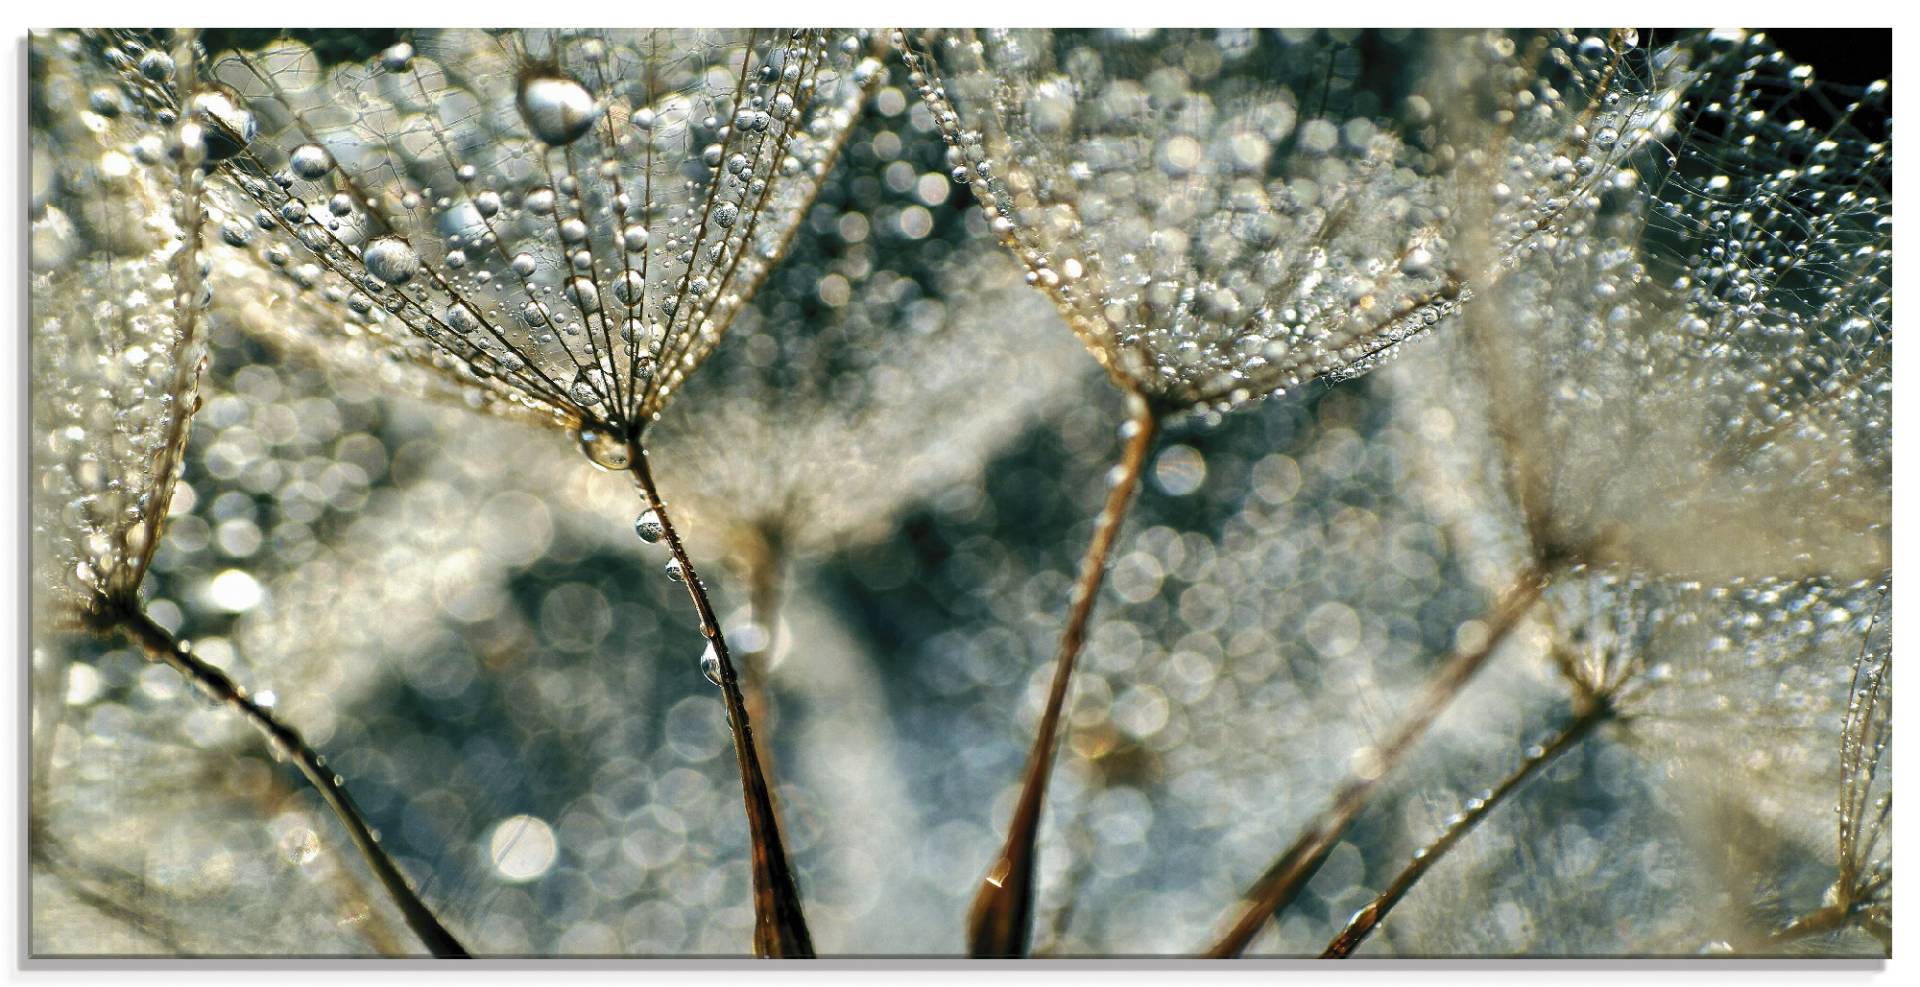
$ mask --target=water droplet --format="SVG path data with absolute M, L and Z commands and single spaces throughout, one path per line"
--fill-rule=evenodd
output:
M 666 574 L 670 581 L 680 583 L 685 581 L 685 574 L 684 569 L 678 559 L 672 559 L 666 564 L 665 568 Z
M 324 177 L 332 167 L 331 155 L 324 148 L 317 144 L 308 143 L 296 148 L 289 157 L 289 168 L 300 178 L 311 181 Z
M 89 107 L 96 113 L 104 117 L 112 118 L 118 116 L 123 111 L 123 105 L 118 93 L 110 88 L 102 87 L 93 91 L 89 98 Z
M 639 307 L 644 297 L 644 282 L 638 272 L 629 270 L 624 272 L 613 284 L 613 294 L 618 301 L 629 308 Z
M 447 326 L 455 332 L 462 334 L 468 334 L 482 326 L 482 322 L 473 309 L 464 303 L 457 303 L 448 309 L 445 320 Z
M 390 285 L 400 285 L 406 283 L 419 271 L 420 258 L 405 241 L 396 236 L 389 235 L 378 238 L 366 247 L 362 255 L 362 260 L 369 274 Z
M 713 643 L 709 640 L 700 661 L 701 672 L 708 681 L 717 686 L 722 684 L 720 663 L 718 655 Z
M 166 82 L 174 76 L 176 68 L 174 59 L 164 51 L 156 49 L 146 53 L 139 62 L 139 70 L 145 77 L 156 82 Z
M 655 511 L 650 509 L 641 513 L 636 519 L 634 525 L 636 534 L 645 544 L 657 544 L 664 535 L 664 525 Z
M 584 455 L 598 467 L 611 471 L 622 471 L 631 466 L 631 456 L 628 443 L 609 432 L 596 428 L 582 428 L 579 433 L 579 446 Z
M 517 99 L 521 114 L 534 136 L 548 145 L 565 146 L 587 134 L 600 114 L 592 96 L 578 81 L 560 76 L 531 76 L 521 82 Z

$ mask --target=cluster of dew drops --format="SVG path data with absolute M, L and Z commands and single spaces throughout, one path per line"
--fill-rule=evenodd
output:
M 587 135 L 604 112 L 586 87 L 571 77 L 552 73 L 531 75 L 519 83 L 516 104 L 529 133 L 548 148 L 569 145 Z M 346 300 L 361 315 L 369 314 L 376 298 L 414 283 L 426 268 L 422 257 L 402 235 L 390 233 L 374 237 L 352 254 L 362 272 L 348 278 L 363 290 Z M 442 325 L 460 342 L 445 349 L 470 363 L 482 356 L 510 375 L 526 370 L 529 362 L 476 312 L 471 303 L 455 297 L 440 317 L 422 312 L 422 322 L 411 327 L 430 340 L 439 339 Z M 561 393 L 545 396 L 570 402 L 589 415 L 618 390 L 613 377 L 622 372 L 612 353 L 596 356 Z M 669 330 L 631 313 L 624 318 L 618 335 L 629 343 L 646 340 L 625 371 L 641 386 L 654 377 L 655 354 Z M 325 146 L 309 141 L 290 151 L 286 169 L 274 179 L 285 190 L 295 181 L 322 182 L 338 166 Z M 332 251 L 329 236 L 310 223 L 307 205 L 295 197 L 281 204 L 282 217 L 311 249 L 324 256 Z M 529 299 L 518 314 L 535 346 L 552 339 L 550 326 L 572 336 L 580 326 L 558 324 L 546 303 Z M 575 275 L 564 284 L 567 297 L 582 311 L 598 309 L 600 293 L 592 278 Z M 644 294 L 640 275 L 629 270 L 611 286 L 614 297 L 629 310 L 640 308 Z M 619 244 L 630 253 L 645 250 L 653 238 L 645 224 L 633 222 L 620 229 Z M 219 129 L 250 139 L 256 127 L 235 100 Z M 380 55 L 381 68 L 389 72 L 405 71 L 415 55 L 410 45 L 397 44 Z M 327 201 L 328 218 L 322 225 L 333 230 L 358 207 L 343 191 Z M 445 264 L 455 270 L 468 266 L 467 246 L 485 246 L 491 235 L 485 233 L 469 245 L 452 236 Z M 504 205 L 500 193 L 489 190 L 474 195 L 471 208 L 484 221 L 499 213 Z M 525 207 L 535 212 L 551 212 L 557 189 L 545 186 L 527 193 Z M 576 215 L 559 223 L 561 240 L 575 244 L 588 238 L 586 222 Z M 741 214 L 739 204 L 722 201 L 714 206 L 713 221 L 722 228 L 733 227 Z M 538 261 L 524 250 L 511 258 L 508 269 L 523 281 L 533 275 Z M 242 247 L 252 236 L 245 224 L 234 220 L 221 231 L 230 244 Z M 771 116 L 784 118 L 794 113 L 791 95 L 780 93 L 771 102 Z M 290 273 L 305 287 L 321 277 L 319 266 L 309 264 Z M 707 278 L 694 277 L 685 290 L 695 298 L 709 293 Z M 560 194 L 577 195 L 578 179 L 570 174 L 556 183 Z M 403 196 L 400 204 L 409 211 L 432 192 L 425 190 Z M 737 154 L 726 170 L 744 182 L 745 158 Z M 286 266 L 291 254 L 277 247 L 267 257 L 277 266 Z M 717 169 L 720 144 L 707 147 L 706 162 Z M 483 287 L 493 281 L 491 271 L 473 273 L 473 283 Z M 576 272 L 591 266 L 584 251 L 571 259 Z M 469 163 L 455 173 L 463 183 L 471 180 L 476 170 Z M 637 114 L 636 125 L 649 129 L 652 112 Z M 502 353 L 477 331 L 484 327 L 506 352 Z M 408 304 L 397 295 L 386 303 L 396 312 Z M 663 311 L 670 318 L 678 303 L 669 299 Z M 262 212 L 259 225 L 271 228 L 273 219 Z
M 599 429 L 583 428 L 578 435 L 581 451 L 597 466 L 612 471 L 627 470 L 633 462 L 630 447 L 611 433 Z M 646 545 L 658 545 L 666 536 L 666 525 L 658 512 L 649 506 L 637 516 L 634 522 L 635 535 Z M 714 685 L 721 685 L 720 663 L 714 644 L 709 640 L 700 660 L 702 674 Z M 677 555 L 666 562 L 665 571 L 668 580 L 683 584 L 688 578 L 685 568 Z
M 659 514 L 653 508 L 647 508 L 638 515 L 634 523 L 635 533 L 642 542 L 648 545 L 658 544 L 666 536 L 666 527 Z M 704 677 L 711 683 L 717 686 L 722 685 L 721 668 L 717 651 L 710 638 L 700 658 L 700 669 Z M 687 576 L 686 571 L 679 559 L 675 557 L 668 560 L 665 567 L 667 578 L 676 583 L 686 582 Z

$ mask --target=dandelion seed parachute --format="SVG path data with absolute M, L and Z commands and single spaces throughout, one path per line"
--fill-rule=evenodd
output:
M 1054 300 L 1087 347 L 1120 385 L 1171 409 L 1226 408 L 1294 389 L 1324 375 L 1356 376 L 1448 316 L 1466 295 L 1443 261 L 1449 203 L 1436 150 L 1377 124 L 1378 95 L 1355 84 L 1357 51 L 1337 45 L 1324 57 L 1275 32 L 1095 32 L 993 31 L 905 38 L 919 90 L 950 143 L 954 178 L 971 186 L 1000 238 L 1028 270 L 1028 280 Z
M 1155 427 L 1167 413 L 1200 408 L 1223 411 L 1321 379 L 1338 382 L 1367 373 L 1454 312 L 1471 294 L 1448 254 L 1462 189 L 1451 172 L 1455 148 L 1435 142 L 1431 106 L 1385 68 L 1369 90 L 1354 81 L 1369 60 L 1349 41 L 1331 46 L 1316 104 L 1302 111 L 1301 93 L 1320 70 L 1315 59 L 1290 57 L 1285 33 L 1119 32 L 1100 34 L 997 31 L 917 39 L 897 34 L 921 96 L 949 142 L 956 181 L 969 182 L 997 234 L 1028 268 L 1028 280 L 1051 296 L 1116 385 L 1135 400 L 1127 449 L 1087 557 L 1061 646 L 1055 686 L 1029 766 L 1029 790 L 1016 811 L 1007 850 L 980 892 L 970 925 L 975 951 L 1019 953 L 1026 949 L 1032 842 L 1054 726 L 1110 546 Z M 1604 92 L 1607 75 L 1597 68 L 1579 81 Z M 1535 211 L 1533 232 L 1554 230 L 1554 217 Z M 1377 122 L 1382 100 L 1395 104 L 1386 129 Z M 1372 52 L 1381 65 L 1404 63 Z
M 131 600 L 157 545 L 193 412 L 205 347 L 202 337 L 197 195 L 182 186 L 182 166 L 164 154 L 170 134 L 158 117 L 166 91 L 157 83 L 123 83 L 90 62 L 82 38 L 66 34 L 40 48 L 48 74 L 35 110 L 34 153 L 50 181 L 35 194 L 29 288 L 34 310 L 30 354 L 36 387 L 33 414 L 42 446 L 36 451 L 35 536 L 42 545 L 34 584 L 83 612 Z M 95 109 L 74 110 L 87 90 L 100 94 Z
M 1891 344 L 1887 194 L 1890 148 L 1873 133 L 1878 84 L 1805 101 L 1812 77 L 1757 34 L 1688 36 L 1620 64 L 1618 90 L 1578 124 L 1571 171 L 1585 172 L 1584 156 L 1632 148 L 1609 178 L 1555 199 L 1563 229 L 1551 237 L 1496 219 L 1471 253 L 1489 274 L 1457 334 L 1393 376 L 1435 508 L 1450 518 L 1490 584 L 1530 558 L 1576 563 L 1547 597 L 1557 635 L 1543 656 L 1582 694 L 1611 694 L 1624 722 L 1603 733 L 1675 781 L 1649 792 L 1686 832 L 1709 831 L 1684 879 L 1709 898 L 1754 880 L 1785 888 L 1806 871 L 1762 854 L 1729 854 L 1725 832 L 1753 833 L 1753 846 L 1820 846 L 1833 771 L 1829 737 L 1846 699 L 1845 663 L 1888 557 L 1887 372 Z M 1488 129 L 1459 141 L 1499 149 L 1487 161 L 1544 161 L 1548 150 Z M 1693 951 L 1700 933 L 1680 921 L 1642 931 L 1649 951 Z M 1748 913 L 1725 922 L 1738 948 L 1767 950 Z M 1490 167 L 1497 205 L 1521 185 Z M 1809 119 L 1779 112 L 1782 105 L 1826 108 Z
M 40 588 L 65 597 L 41 616 L 124 637 L 154 663 L 167 666 L 204 699 L 229 709 L 261 733 L 278 756 L 290 757 L 346 828 L 354 845 L 424 943 L 437 957 L 468 955 L 407 883 L 323 760 L 300 735 L 146 612 L 138 591 L 155 553 L 182 463 L 206 354 L 203 324 L 205 270 L 201 260 L 205 169 L 239 152 L 255 133 L 251 113 L 224 91 L 197 83 L 194 39 L 189 33 L 176 41 L 189 66 L 174 89 L 178 61 L 160 50 L 158 38 L 105 32 L 98 34 L 63 33 L 40 49 L 52 85 L 103 82 L 90 104 L 114 109 L 106 118 L 90 110 L 76 121 L 58 120 L 56 105 L 42 108 L 55 119 L 35 132 L 52 143 L 56 184 L 39 210 L 50 237 L 37 246 L 36 267 L 54 268 L 36 282 L 35 368 L 45 400 L 35 405 L 36 419 L 55 438 L 40 473 L 39 553 L 56 567 Z M 58 202 L 86 216 L 86 231 L 63 227 Z M 125 71 L 130 53 L 145 50 L 139 78 Z
M 1371 951 L 1417 953 L 1466 949 L 1588 951 L 1624 937 L 1642 952 L 1673 955 L 1730 950 L 1750 954 L 1779 952 L 1767 937 L 1810 911 L 1835 875 L 1834 784 L 1847 751 L 1839 735 L 1861 721 L 1847 704 L 1862 646 L 1885 638 L 1874 608 L 1884 589 L 1874 582 L 1778 581 L 1729 589 L 1595 572 L 1569 574 L 1547 593 L 1558 635 L 1544 640 L 1551 655 L 1526 654 L 1523 660 L 1549 666 L 1578 693 L 1603 688 L 1615 711 L 1575 749 L 1502 806 L 1410 892 Z M 1469 780 L 1413 797 L 1406 826 L 1416 845 L 1451 822 L 1463 801 L 1521 754 L 1546 723 L 1565 716 L 1564 701 L 1515 679 L 1501 683 L 1499 701 L 1534 709 L 1515 740 L 1487 737 L 1484 750 L 1457 749 L 1453 760 L 1486 762 Z M 1490 929 L 1483 919 L 1463 924 L 1451 906 L 1461 888 L 1525 919 Z M 1569 820 L 1563 806 L 1584 791 L 1608 807 L 1578 821 Z M 1497 945 L 1467 946 L 1493 932 Z M 1631 896 L 1637 907 L 1620 910 L 1621 896 Z M 1646 893 L 1649 878 L 1666 893 Z M 1847 776 L 1864 776 L 1856 761 Z
M 223 254 L 221 276 L 262 278 L 295 302 L 295 318 L 248 320 L 259 331 L 337 360 L 413 365 L 413 386 L 507 414 L 622 432 L 653 419 L 706 357 L 785 248 L 854 118 L 872 67 L 859 34 L 803 32 L 445 32 L 413 38 L 409 58 L 327 66 L 297 41 L 214 55 L 211 71 L 267 124 L 212 184 L 221 219 L 258 225 L 264 235 Z M 333 166 L 318 172 L 310 147 L 320 147 Z
M 812 948 L 718 620 L 657 490 L 641 433 L 706 357 L 782 253 L 835 156 L 878 69 L 863 32 L 449 32 L 391 48 L 377 63 L 321 73 L 303 52 L 286 48 L 217 58 L 214 69 L 251 105 L 280 107 L 287 122 L 222 171 L 223 205 L 274 234 L 275 247 L 247 258 L 278 266 L 298 253 L 313 266 L 302 288 L 331 275 L 349 313 L 391 315 L 407 330 L 406 341 L 387 350 L 451 377 L 482 407 L 518 404 L 575 430 L 582 452 L 604 470 L 630 470 L 673 552 L 667 575 L 686 584 L 716 663 L 735 738 L 753 850 L 756 953 L 812 956 Z M 336 162 L 323 182 L 303 184 L 280 160 L 317 138 Z
M 1394 379 L 1409 411 L 1446 436 L 1416 451 L 1448 480 L 1429 489 L 1472 495 L 1460 505 L 1485 503 L 1484 477 L 1498 475 L 1530 549 L 1702 579 L 1823 574 L 1872 576 L 1887 563 L 1891 325 L 1889 200 L 1890 148 L 1849 121 L 1877 98 L 1873 91 L 1835 94 L 1842 107 L 1825 123 L 1778 119 L 1762 107 L 1801 87 L 1797 70 L 1759 36 L 1686 39 L 1651 53 L 1641 79 L 1609 103 L 1615 116 L 1656 122 L 1610 180 L 1559 198 L 1560 233 L 1514 252 L 1490 239 L 1471 249 L 1478 266 L 1502 271 L 1463 316 L 1460 333 Z M 1508 158 L 1500 133 L 1481 132 L 1491 161 Z M 1491 547 L 1505 538 L 1480 523 L 1472 544 Z M 1545 153 L 1515 137 L 1517 162 Z M 1519 189 L 1496 168 L 1484 180 Z

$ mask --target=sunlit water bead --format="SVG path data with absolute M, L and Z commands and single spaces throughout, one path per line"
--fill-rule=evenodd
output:
M 176 70 L 175 60 L 163 50 L 155 49 L 147 52 L 139 61 L 139 69 L 142 75 L 155 82 L 165 82 L 172 79 Z
M 569 396 L 577 406 L 586 409 L 597 407 L 609 396 L 609 377 L 601 367 L 589 367 L 576 376 L 569 388 Z
M 459 334 L 466 335 L 482 327 L 482 320 L 467 303 L 456 303 L 448 309 L 444 320 L 448 328 Z
M 329 151 L 317 144 L 308 143 L 297 148 L 289 155 L 289 168 L 299 178 L 310 181 L 322 178 L 331 170 L 333 162 Z
M 363 250 L 362 261 L 368 273 L 386 284 L 396 286 L 407 283 L 418 273 L 421 263 L 419 256 L 405 240 L 390 235 L 377 238 Z
M 717 651 L 713 643 L 708 641 L 700 660 L 700 669 L 704 677 L 712 684 L 718 686 L 722 684 L 720 663 Z
M 635 534 L 646 544 L 657 544 L 664 535 L 664 525 L 656 512 L 650 509 L 641 513 L 634 522 Z
M 669 580 L 676 583 L 683 583 L 686 579 L 685 570 L 679 559 L 675 558 L 668 561 L 665 567 L 665 571 Z
M 591 93 L 577 81 L 561 75 L 534 75 L 522 80 L 517 93 L 517 104 L 523 119 L 535 137 L 550 146 L 564 146 L 572 143 L 590 131 L 599 117 L 600 111 Z
M 583 427 L 578 434 L 578 443 L 582 453 L 595 465 L 608 471 L 624 471 L 632 466 L 631 449 L 626 441 L 614 433 L 600 427 Z

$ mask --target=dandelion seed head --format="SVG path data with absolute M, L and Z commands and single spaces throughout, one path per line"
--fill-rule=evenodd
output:
M 183 184 L 182 163 L 139 151 L 149 140 L 178 147 L 183 130 L 163 111 L 173 73 L 135 69 L 156 65 L 162 39 L 128 36 L 64 36 L 35 45 L 45 75 L 37 93 L 35 139 L 46 153 L 51 179 L 34 204 L 34 236 L 29 285 L 33 306 L 34 433 L 37 437 L 34 531 L 40 544 L 37 585 L 83 611 L 130 603 L 153 556 L 178 472 L 205 352 L 198 321 L 206 302 L 198 256 L 199 196 Z M 105 89 L 117 93 L 121 111 L 107 118 L 72 107 L 88 105 L 73 94 Z
M 262 269 L 298 317 L 246 324 L 345 361 L 412 365 L 444 381 L 421 385 L 486 408 L 624 435 L 652 420 L 705 358 L 781 253 L 856 115 L 863 91 L 853 77 L 863 50 L 858 35 L 811 32 L 445 32 L 421 35 L 369 62 L 326 66 L 298 41 L 215 55 L 209 67 L 237 108 L 262 121 L 259 131 L 211 184 L 222 216 L 255 218 L 263 233 L 222 256 L 222 277 L 259 277 Z
M 1205 32 L 1157 31 L 1146 37 L 1035 31 L 996 31 L 938 36 L 906 43 L 919 94 L 948 140 L 955 181 L 968 182 L 999 237 L 1027 267 L 1029 282 L 1052 297 L 1084 342 L 1117 381 L 1170 407 L 1224 410 L 1321 379 L 1363 375 L 1452 315 L 1471 295 L 1451 249 L 1462 191 L 1452 178 L 1460 148 L 1437 142 L 1430 102 L 1404 90 L 1370 91 L 1356 80 L 1357 50 L 1295 43 L 1285 32 L 1256 32 L 1230 56 Z M 1532 204 L 1566 182 L 1536 174 L 1514 175 L 1527 183 L 1529 217 L 1548 230 L 1556 224 Z M 1588 173 L 1606 174 L 1612 166 L 1586 161 Z
M 1672 147 L 1649 135 L 1620 165 L 1636 182 L 1603 184 L 1559 204 L 1560 233 L 1476 247 L 1484 277 L 1445 356 L 1399 376 L 1418 408 L 1443 407 L 1466 431 L 1420 455 L 1445 471 L 1493 456 L 1527 548 L 1705 578 L 1878 572 L 1887 561 L 1888 367 L 1891 348 L 1890 227 L 1884 221 L 1890 150 L 1840 116 L 1818 129 L 1751 111 L 1792 67 L 1758 36 L 1736 44 L 1685 40 L 1649 55 L 1655 80 L 1682 80 L 1632 100 L 1657 103 L 1685 142 Z M 1449 496 L 1470 492 L 1488 476 L 1484 471 L 1436 487 Z M 1846 155 L 1844 170 L 1802 163 Z M 1739 82 L 1741 64 L 1762 74 L 1751 86 Z

